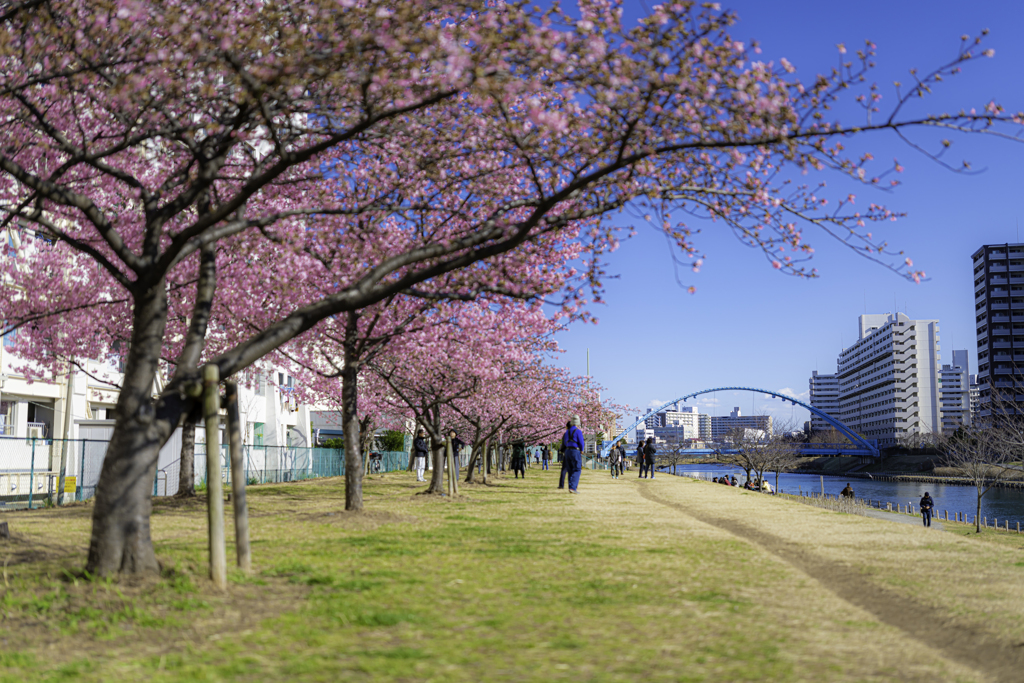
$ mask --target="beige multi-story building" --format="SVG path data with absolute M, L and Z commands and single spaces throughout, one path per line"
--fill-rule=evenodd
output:
M 836 374 L 820 374 L 816 371 L 813 371 L 809 381 L 809 402 L 811 406 L 825 413 L 833 418 L 838 419 L 839 413 L 839 381 Z M 832 429 L 832 425 L 815 413 L 811 413 L 810 428 L 814 431 L 828 431 Z
M 942 429 L 939 388 L 939 325 L 937 320 L 912 320 L 903 313 L 859 315 L 859 338 L 854 344 L 841 352 L 838 358 L 836 375 L 839 385 L 839 404 L 838 419 L 866 438 L 877 440 L 880 446 L 890 446 L 905 442 L 916 436 L 928 437 Z
M 769 415 L 757 415 L 743 416 L 739 407 L 734 407 L 729 416 L 711 416 L 711 439 L 717 442 L 725 439 L 735 429 L 752 430 L 762 433 L 766 437 L 771 437 L 773 433 L 773 417 Z
M 943 433 L 950 434 L 956 431 L 959 427 L 972 424 L 971 415 L 971 383 L 969 371 L 968 350 L 954 350 L 952 354 L 953 358 L 952 364 L 945 364 L 940 367 L 940 393 Z

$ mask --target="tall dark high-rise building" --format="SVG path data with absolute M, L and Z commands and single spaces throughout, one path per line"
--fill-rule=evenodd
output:
M 977 331 L 979 403 L 978 418 L 984 423 L 992 416 L 994 404 L 996 414 L 1024 414 L 1024 244 L 1001 244 L 985 245 L 973 254 L 976 327 Z

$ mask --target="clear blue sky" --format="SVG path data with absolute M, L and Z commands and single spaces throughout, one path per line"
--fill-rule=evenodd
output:
M 977 372 L 971 255 L 981 244 L 1017 241 L 1016 223 L 1024 220 L 1024 144 L 972 136 L 955 138 L 952 160 L 967 159 L 984 172 L 970 177 L 945 170 L 888 134 L 877 134 L 857 143 L 880 159 L 898 158 L 905 167 L 902 186 L 890 194 L 857 188 L 858 202 L 876 201 L 909 215 L 879 230 L 893 247 L 905 250 L 930 278 L 922 284 L 908 283 L 889 271 L 859 257 L 823 234 L 804 232 L 818 252 L 811 264 L 822 274 L 817 280 L 800 280 L 775 272 L 762 257 L 713 224 L 693 224 L 704 229 L 697 242 L 707 257 L 701 273 L 675 272 L 664 237 L 645 226 L 610 257 L 610 271 L 620 277 L 607 283 L 607 305 L 594 307 L 600 324 L 575 326 L 558 338 L 566 352 L 558 361 L 584 375 L 589 347 L 592 374 L 618 402 L 644 408 L 700 389 L 736 385 L 788 391 L 805 400 L 810 371 L 833 372 L 838 352 L 855 341 L 857 315 L 905 310 L 912 318 L 939 319 L 942 361 L 950 362 L 952 349 L 969 349 L 972 372 Z M 722 4 L 739 12 L 740 22 L 733 32 L 735 40 L 759 40 L 764 61 L 789 58 L 805 82 L 837 63 L 837 42 L 856 49 L 867 38 L 877 43 L 877 67 L 873 79 L 883 86 L 884 103 L 893 100 L 892 80 L 906 81 L 909 68 L 931 69 L 955 57 L 960 35 L 991 29 L 985 47 L 995 48 L 996 56 L 973 65 L 923 104 L 932 113 L 983 106 L 993 98 L 1012 111 L 1024 110 L 1024 2 L 1003 0 L 969 3 L 946 0 L 866 0 L 856 3 L 810 0 L 739 0 Z M 701 405 L 702 412 L 723 415 L 736 405 L 746 414 L 766 411 L 802 424 L 808 413 L 766 398 L 720 393 Z M 837 198 L 847 191 L 836 176 L 824 174 Z M 630 7 L 641 13 L 644 4 L 632 0 Z M 685 292 L 687 284 L 698 287 L 694 296 Z M 843 115 L 840 120 L 854 122 L 857 115 Z

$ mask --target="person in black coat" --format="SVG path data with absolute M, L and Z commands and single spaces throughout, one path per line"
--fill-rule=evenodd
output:
M 644 452 L 645 464 L 649 473 L 649 477 L 653 480 L 655 473 L 655 459 L 656 449 L 653 437 L 648 437 L 648 438 L 644 447 Z
M 454 468 L 455 468 L 454 476 L 459 477 L 460 461 L 462 449 L 465 444 L 459 438 L 453 429 L 450 433 L 451 444 L 452 444 Z
M 521 441 L 517 441 L 513 443 L 512 450 L 511 465 L 515 474 L 515 478 L 519 478 L 520 473 L 525 480 L 526 455 L 525 444 Z
M 567 475 L 564 438 L 563 441 L 559 448 L 558 454 L 561 467 L 558 489 L 565 489 L 565 480 Z M 565 424 L 568 431 L 572 426 L 572 422 L 570 421 Z
M 413 443 L 414 459 L 414 464 L 417 474 L 417 481 L 425 481 L 424 474 L 426 467 L 429 450 L 426 437 L 426 432 L 421 427 L 418 431 Z
M 923 497 L 920 500 L 919 505 L 922 516 L 923 525 L 926 527 L 931 527 L 931 522 L 932 512 L 934 508 L 934 502 L 928 492 L 925 492 Z

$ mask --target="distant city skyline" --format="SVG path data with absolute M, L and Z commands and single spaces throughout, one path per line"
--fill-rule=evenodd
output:
M 835 199 L 856 192 L 858 206 L 877 202 L 908 215 L 876 231 L 927 273 L 927 281 L 916 285 L 865 259 L 809 225 L 804 234 L 817 251 L 812 264 L 822 276 L 810 281 L 779 275 L 758 251 L 743 247 L 722 225 L 694 220 L 691 227 L 703 231 L 695 237 L 706 258 L 699 274 L 674 262 L 663 235 L 625 215 L 616 221 L 619 226 L 635 225 L 638 232 L 610 256 L 604 304 L 592 308 L 601 324 L 574 326 L 557 338 L 565 352 L 557 361 L 584 375 L 588 348 L 594 380 L 605 387 L 605 395 L 642 411 L 699 390 L 724 386 L 748 386 L 786 393 L 807 402 L 810 372 L 834 373 L 838 354 L 856 341 L 858 315 L 904 313 L 913 319 L 938 319 L 942 331 L 939 353 L 941 364 L 952 363 L 952 349 L 967 349 L 971 369 L 978 367 L 971 256 L 984 244 L 1019 241 L 1016 225 L 1024 215 L 1024 165 L 1019 144 L 973 136 L 953 138 L 949 161 L 956 165 L 966 158 L 981 172 L 973 175 L 955 174 L 886 134 L 848 141 L 849 149 L 871 151 L 879 160 L 897 158 L 906 171 L 899 177 L 903 185 L 890 193 L 854 186 L 831 173 L 808 179 L 828 181 L 825 196 Z M 955 57 L 960 35 L 992 29 L 984 47 L 995 49 L 995 57 L 973 65 L 913 111 L 926 112 L 985 106 L 993 98 L 1012 111 L 1024 109 L 1024 45 L 1017 39 L 1024 27 L 1024 7 L 1007 1 L 968 6 L 940 0 L 924 6 L 868 0 L 854 11 L 847 5 L 794 0 L 783 13 L 770 3 L 742 0 L 723 5 L 736 10 L 741 20 L 731 33 L 736 40 L 758 39 L 763 61 L 790 59 L 805 82 L 836 65 L 838 42 L 854 48 L 869 38 L 877 44 L 877 80 L 885 104 L 893 100 L 893 80 L 907 80 L 909 68 L 931 69 Z M 767 413 L 801 427 L 809 412 L 764 396 L 722 393 L 690 399 L 704 413 L 724 415 L 736 404 L 751 414 Z M 863 119 L 849 106 L 836 114 L 844 123 Z M 942 136 L 922 135 L 917 141 L 937 150 Z

